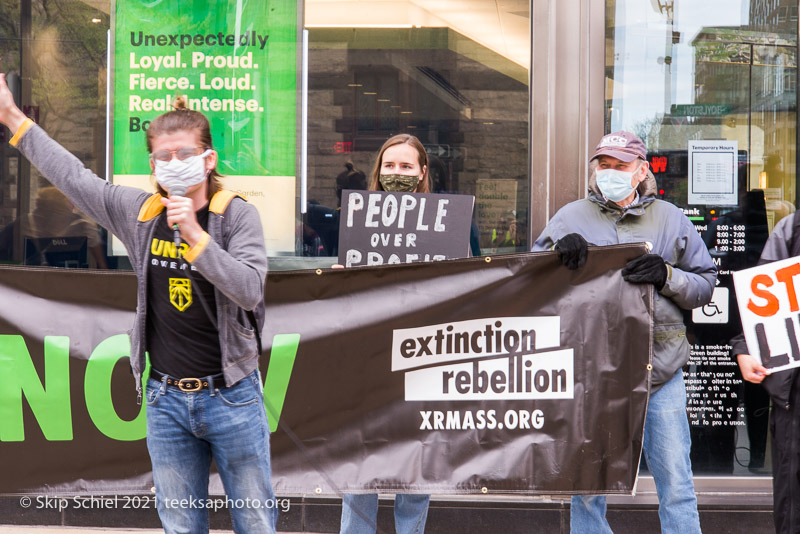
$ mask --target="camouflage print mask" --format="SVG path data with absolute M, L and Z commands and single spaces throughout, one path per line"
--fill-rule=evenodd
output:
M 419 176 L 415 176 L 395 174 L 388 174 L 386 175 L 380 175 L 379 180 L 381 185 L 385 191 L 396 192 L 414 192 L 419 184 Z

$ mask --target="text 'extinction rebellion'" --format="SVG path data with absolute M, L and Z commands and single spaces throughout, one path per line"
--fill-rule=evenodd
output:
M 509 317 L 487 318 L 406 329 L 394 330 L 392 344 L 392 371 L 405 371 L 405 397 L 407 401 L 430 400 L 448 400 L 562 399 L 574 397 L 574 358 L 572 349 L 560 349 L 560 316 L 543 317 Z

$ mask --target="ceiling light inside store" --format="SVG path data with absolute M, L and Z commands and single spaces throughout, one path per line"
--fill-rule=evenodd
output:
M 347 86 L 350 87 L 360 87 L 364 86 L 362 84 L 352 83 L 348 83 Z
M 404 114 L 413 114 L 413 112 L 409 111 L 402 111 L 399 113 Z
M 388 99 L 377 99 L 378 102 L 389 102 L 392 100 Z
M 387 29 L 410 29 L 414 27 L 410 24 L 376 24 L 368 23 L 366 24 L 306 24 L 304 28 L 364 28 Z
M 409 29 L 448 28 L 459 35 L 453 35 L 453 51 L 481 58 L 485 51 L 473 51 L 470 46 L 464 47 L 459 36 L 463 36 L 484 48 L 488 49 L 525 69 L 529 69 L 531 52 L 531 0 L 377 0 L 306 0 L 304 6 L 305 28 L 357 29 L 405 28 Z M 527 75 L 518 74 L 523 82 L 527 82 Z
M 364 95 L 377 95 L 377 93 L 375 92 L 363 92 Z
M 102 22 L 102 19 L 96 17 L 91 19 L 91 22 L 97 24 Z

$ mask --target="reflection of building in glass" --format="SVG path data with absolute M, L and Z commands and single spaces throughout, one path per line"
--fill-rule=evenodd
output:
M 105 2 L 71 2 L 62 9 L 43 9 L 43 2 L 1 2 L 4 23 L 0 29 L 0 55 L 2 71 L 8 75 L 11 89 L 21 104 L 21 109 L 38 123 L 45 125 L 48 132 L 98 174 L 104 177 L 105 165 L 105 127 L 108 15 L 103 12 Z M 9 144 L 6 130 L 0 139 L 0 231 L 10 231 L 17 221 L 24 221 L 33 211 L 38 189 L 47 185 L 41 182 L 38 171 L 30 167 Z M 25 236 L 18 231 L 13 240 L 7 261 L 21 263 L 24 258 Z M 86 23 L 94 19 L 102 23 Z
M 347 146 L 347 158 L 368 174 L 372 169 L 377 151 L 386 139 L 397 133 L 408 133 L 420 138 L 428 154 L 433 191 L 476 195 L 485 180 L 516 182 L 514 204 L 506 209 L 517 211 L 521 234 L 527 224 L 528 113 L 529 103 L 528 73 L 526 69 L 449 28 L 423 28 L 358 29 L 312 28 L 310 32 L 310 61 L 312 72 L 310 83 L 308 198 L 318 206 L 337 207 L 334 180 L 342 171 L 343 154 L 339 148 Z M 497 218 L 475 221 L 483 229 L 485 242 Z
M 774 0 L 751 0 L 749 13 L 751 27 L 773 32 L 778 32 L 790 34 L 794 34 L 797 32 L 798 12 L 798 4 L 795 2 L 791 3 L 781 2 Z
M 792 212 L 796 197 L 796 186 L 793 172 L 785 172 L 796 167 L 797 46 L 787 27 L 787 34 L 731 28 L 704 28 L 692 42 L 695 52 L 695 104 L 711 109 L 716 106 L 720 113 L 703 117 L 696 116 L 686 119 L 693 124 L 721 122 L 723 138 L 739 140 L 739 146 L 746 149 L 749 156 L 750 188 L 766 189 L 768 209 L 774 213 L 774 222 Z M 754 4 L 751 10 L 752 29 L 764 21 L 779 17 L 779 9 L 775 8 L 768 12 L 763 5 Z

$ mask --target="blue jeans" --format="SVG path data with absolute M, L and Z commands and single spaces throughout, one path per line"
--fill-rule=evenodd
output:
M 657 391 L 650 396 L 644 429 L 643 450 L 647 464 L 655 481 L 659 502 L 659 513 L 662 533 L 697 534 L 701 532 L 693 483 L 690 456 L 691 441 L 686 410 L 686 393 L 681 369 Z M 573 496 L 571 503 L 571 534 L 607 534 L 612 532 L 606 519 L 606 496 Z
M 376 530 L 378 506 L 378 494 L 344 494 L 341 519 L 340 534 L 375 534 Z M 424 494 L 397 494 L 395 498 L 394 510 L 396 534 L 420 534 L 424 532 L 428 511 L 430 495 Z
M 186 392 L 153 379 L 147 380 L 147 445 L 151 459 L 156 491 L 157 510 L 166 534 L 185 534 L 207 533 L 209 529 L 208 508 L 216 506 L 208 496 L 209 473 L 211 458 L 215 460 L 227 497 L 219 500 L 231 513 L 234 530 L 238 533 L 274 533 L 278 513 L 270 480 L 269 431 L 258 372 L 254 372 L 234 385 L 223 389 L 211 388 L 194 392 Z

